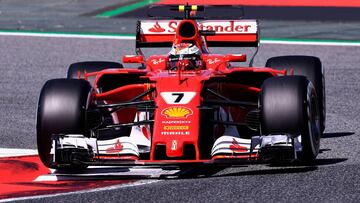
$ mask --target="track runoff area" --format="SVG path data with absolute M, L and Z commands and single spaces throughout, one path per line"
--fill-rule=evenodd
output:
M 319 20 L 324 21 L 333 20 L 337 21 L 342 20 L 356 21 L 360 20 L 360 1 L 356 0 L 326 0 L 328 1 L 320 0 L 299 0 L 295 1 L 283 0 L 272 1 L 262 0 L 226 0 L 226 5 L 238 5 L 244 7 L 244 18 L 251 19 L 283 20 Z M 96 17 L 104 18 L 119 17 L 146 17 L 147 9 L 149 5 L 154 3 L 159 4 L 171 4 L 176 5 L 188 3 L 192 5 L 223 5 L 224 1 L 212 0 L 145 0 L 134 3 L 130 3 L 122 7 L 107 10 L 96 15 Z M 212 16 L 217 16 L 216 11 L 206 11 L 209 12 L 215 12 Z M 236 16 L 239 14 L 235 13 L 233 14 Z
M 317 6 L 322 7 L 326 6 L 339 7 L 360 7 L 360 2 L 357 0 L 325 0 L 327 1 L 321 0 L 299 0 L 295 1 L 283 0 L 270 1 L 266 0 L 226 0 L 226 4 L 231 5 L 240 5 L 263 6 L 297 6 L 295 7 L 304 6 Z M 225 3 L 217 0 L 159 0 L 161 1 L 156 1 L 160 4 L 187 4 L 185 3 L 193 4 L 197 4 L 201 5 L 205 4 L 210 5 L 222 5 Z
M 160 169 L 142 169 L 112 168 L 94 167 L 81 172 L 71 174 L 53 170 L 44 167 L 40 161 L 36 150 L 22 149 L 14 149 L 0 148 L 0 172 L 1 176 L 0 183 L 0 202 L 18 200 L 26 200 L 70 194 L 91 192 L 149 184 L 160 180 L 155 179 L 163 175 L 175 175 L 180 171 L 174 170 L 170 170 L 164 171 Z M 48 33 L 26 32 L 10 32 L 0 31 L 0 36 L 8 36 L 46 38 L 72 38 L 95 39 L 122 40 L 134 40 L 136 36 L 128 35 L 102 35 L 90 34 L 68 33 Z M 360 42 L 338 41 L 312 40 L 269 39 L 262 39 L 261 44 L 285 44 L 328 46 L 360 46 Z

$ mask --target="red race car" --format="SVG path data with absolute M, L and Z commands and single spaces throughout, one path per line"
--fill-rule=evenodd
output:
M 182 6 L 169 6 L 170 10 L 176 10 L 184 15 L 182 19 L 138 21 L 136 37 L 136 55 L 125 55 L 122 63 L 138 63 L 135 68 L 123 68 L 122 64 L 114 62 L 80 62 L 70 65 L 66 79 L 53 79 L 46 82 L 41 91 L 37 114 L 37 139 L 39 155 L 44 165 L 51 168 L 80 168 L 92 165 L 157 165 L 162 166 L 188 164 L 235 164 L 257 162 L 287 162 L 297 160 L 308 163 L 314 161 L 318 154 L 321 136 L 325 128 L 325 86 L 321 61 L 317 57 L 307 56 L 282 56 L 270 58 L 264 67 L 252 67 L 252 59 L 247 67 L 234 66 L 234 62 L 247 62 L 246 54 L 212 54 L 207 47 L 259 47 L 259 28 L 256 20 L 229 19 L 225 20 L 204 20 L 194 15 L 205 10 L 205 6 L 185 5 Z M 145 47 L 169 47 L 170 52 L 165 55 L 154 55 L 145 59 L 141 51 Z

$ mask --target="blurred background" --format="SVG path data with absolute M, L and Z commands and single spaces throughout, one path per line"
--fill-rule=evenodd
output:
M 147 8 L 152 4 L 183 4 L 185 3 L 203 5 L 215 5 L 219 4 L 240 5 L 244 6 L 244 18 L 249 19 L 260 19 L 261 35 L 262 38 L 278 38 L 342 40 L 360 40 L 360 0 L 279 0 L 275 1 L 259 0 L 225 0 L 221 1 L 215 0 L 141 0 L 0 0 L 0 30 L 5 31 L 61 32 L 84 33 L 108 33 L 135 34 L 136 20 L 146 18 Z

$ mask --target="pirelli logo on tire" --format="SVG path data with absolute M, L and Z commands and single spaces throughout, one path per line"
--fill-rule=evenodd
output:
M 164 126 L 164 128 L 162 129 L 167 130 L 189 130 L 189 126 Z

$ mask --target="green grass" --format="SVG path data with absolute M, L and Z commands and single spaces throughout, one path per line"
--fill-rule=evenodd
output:
M 150 4 L 158 2 L 160 0 L 145 0 L 135 3 L 120 7 L 113 10 L 111 10 L 101 13 L 97 15 L 96 16 L 96 17 L 107 18 L 113 17 L 130 11 L 143 7 Z

